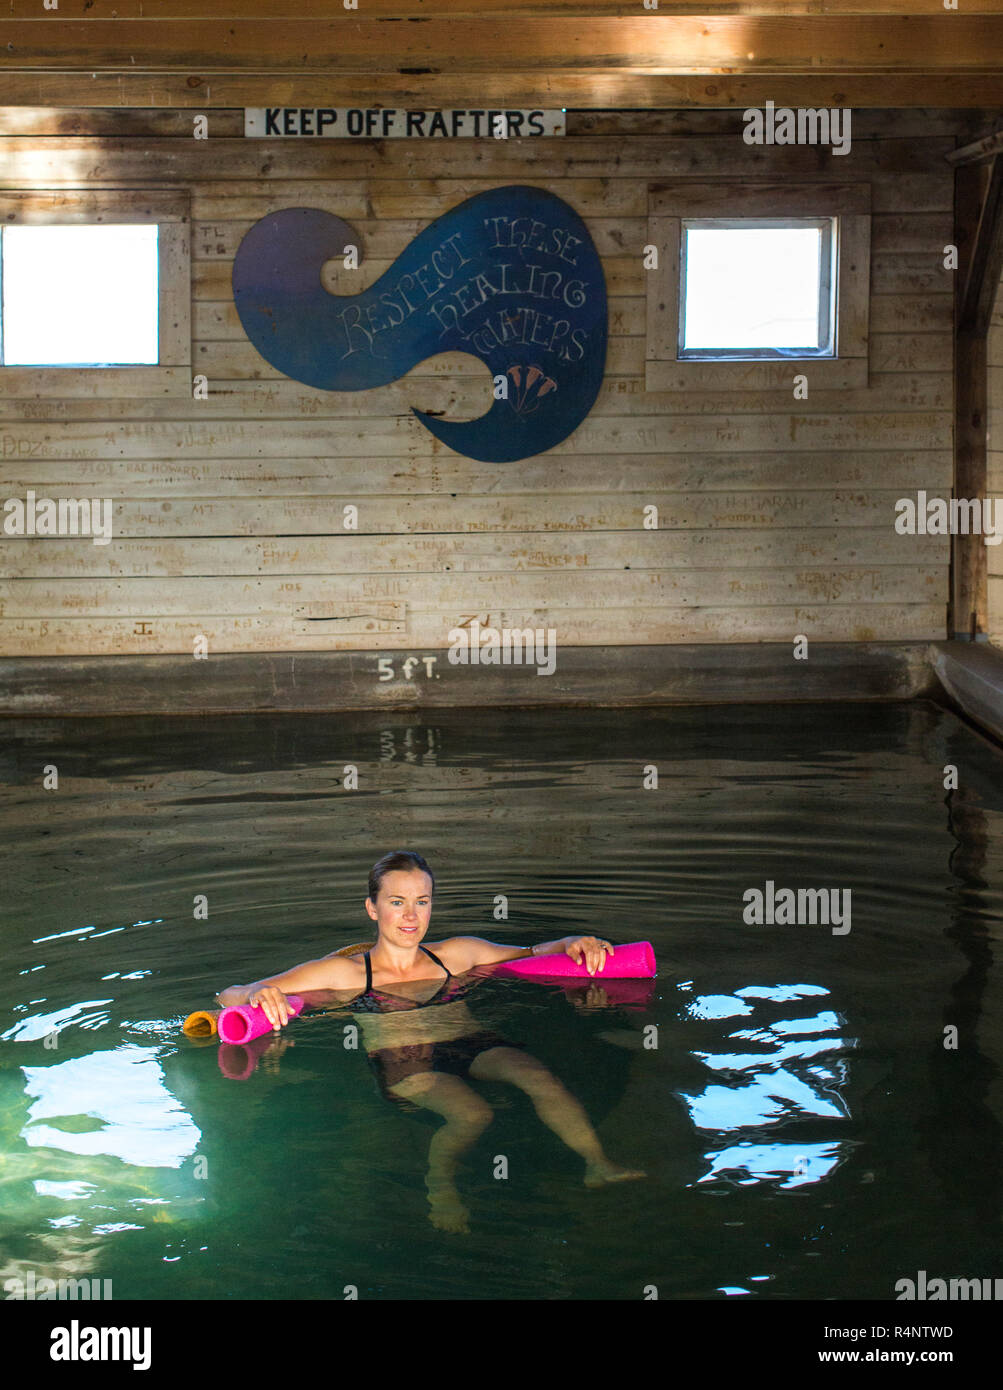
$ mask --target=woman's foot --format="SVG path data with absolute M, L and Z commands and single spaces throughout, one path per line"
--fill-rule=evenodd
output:
M 609 1183 L 619 1182 L 646 1177 L 645 1171 L 625 1168 L 604 1157 L 600 1160 L 587 1162 L 584 1182 L 587 1187 L 594 1188 L 601 1187 Z
M 430 1220 L 437 1229 L 454 1233 L 469 1234 L 469 1211 L 464 1205 L 456 1189 L 440 1187 L 429 1191 Z

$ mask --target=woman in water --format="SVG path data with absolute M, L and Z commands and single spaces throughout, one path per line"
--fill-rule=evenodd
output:
M 437 943 L 435 952 L 422 945 L 430 920 L 435 877 L 424 859 L 414 852 L 402 851 L 385 855 L 370 871 L 366 912 L 376 924 L 377 939 L 365 955 L 328 955 L 246 986 L 230 986 L 217 996 L 220 1005 L 259 1004 L 276 1030 L 289 1019 L 287 995 L 321 991 L 340 993 L 359 1019 L 364 1045 L 386 1098 L 409 1109 L 424 1108 L 442 1116 L 445 1122 L 431 1139 L 427 1184 L 433 1224 L 445 1230 L 466 1231 L 468 1216 L 454 1182 L 459 1157 L 489 1125 L 494 1111 L 463 1078 L 509 1082 L 528 1093 L 541 1120 L 586 1162 L 585 1184 L 592 1187 L 645 1175 L 619 1166 L 608 1159 L 582 1106 L 541 1062 L 498 1034 L 480 1028 L 461 997 L 475 982 L 458 980 L 476 967 L 532 955 L 565 954 L 587 967 L 590 976 L 601 970 L 611 943 L 591 936 L 574 936 L 522 948 L 459 935 Z

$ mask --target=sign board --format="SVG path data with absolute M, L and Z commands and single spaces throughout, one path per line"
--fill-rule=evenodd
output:
M 350 225 L 326 210 L 300 207 L 270 213 L 249 228 L 237 250 L 233 270 L 234 301 L 243 328 L 261 356 L 286 376 L 316 388 L 337 391 L 370 390 L 398 380 L 432 355 L 456 350 L 476 357 L 488 368 L 494 384 L 493 406 L 477 420 L 452 422 L 413 408 L 417 420 L 448 447 L 469 458 L 494 462 L 520 460 L 550 449 L 568 437 L 588 415 L 603 381 L 608 329 L 607 298 L 602 264 L 587 227 L 572 207 L 547 189 L 521 185 L 493 188 L 460 202 L 422 230 L 378 279 L 355 294 L 331 294 L 322 283 L 322 266 L 359 245 Z
M 565 135 L 565 111 L 559 110 L 521 109 L 424 109 L 267 107 L 245 109 L 244 137 L 261 138 L 287 137 L 326 138 L 510 138 Z

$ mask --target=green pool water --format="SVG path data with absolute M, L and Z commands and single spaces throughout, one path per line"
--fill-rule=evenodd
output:
M 111 1279 L 115 1299 L 314 1299 L 546 1299 L 894 1299 L 896 1281 L 917 1276 L 999 1277 L 1003 1165 L 999 949 L 1003 932 L 1003 754 L 942 708 L 922 703 L 605 711 L 464 711 L 319 717 L 1 722 L 0 819 L 6 880 L 0 940 L 0 1268 L 3 1277 Z M 423 853 L 438 878 L 428 944 L 459 933 L 522 944 L 580 932 L 654 943 L 659 978 L 631 1002 L 535 982 L 484 979 L 466 1000 L 478 1023 L 526 1046 L 583 1105 L 609 1157 L 648 1176 L 595 1191 L 584 1186 L 583 1160 L 539 1119 L 529 1096 L 510 1084 L 470 1081 L 494 1116 L 460 1161 L 457 1179 L 470 1230 L 446 1233 L 432 1223 L 424 1183 L 437 1117 L 403 1112 L 382 1097 L 364 1052 L 346 1047 L 345 1010 L 312 1010 L 240 1081 L 221 1071 L 217 1047 L 186 1040 L 179 1023 L 224 985 L 249 981 L 370 936 L 363 904 L 369 867 L 388 849 Z M 766 886 L 850 891 L 851 928 L 743 921 L 746 893 Z M 957 767 L 957 789 L 945 790 L 945 767 Z

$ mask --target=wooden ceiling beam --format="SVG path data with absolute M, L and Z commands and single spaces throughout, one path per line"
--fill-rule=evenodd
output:
M 493 14 L 511 21 L 531 17 L 589 20 L 597 18 L 638 18 L 641 0 L 359 0 L 362 16 L 406 20 L 440 18 L 478 20 Z M 896 16 L 936 17 L 944 15 L 944 0 L 659 0 L 657 15 L 663 17 L 818 16 Z M 42 22 L 77 20 L 86 22 L 143 20 L 149 22 L 180 19 L 202 21 L 206 16 L 206 0 L 59 0 L 59 9 Z M 330 20 L 339 0 L 212 0 L 212 18 L 219 20 Z M 40 19 L 40 0 L 5 0 L 4 18 L 30 20 Z M 1003 0 L 959 0 L 958 14 L 971 15 L 1003 15 Z
M 498 69 L 547 75 L 557 68 L 582 72 L 619 70 L 641 74 L 785 72 L 988 73 L 1003 70 L 1003 17 L 942 12 L 940 16 L 861 16 L 802 18 L 744 16 L 600 18 L 578 23 L 561 18 L 483 18 L 475 22 L 433 18 L 414 23 L 385 19 L 359 19 L 347 12 L 325 20 L 121 20 L 99 23 L 58 19 L 0 20 L 0 72 L 191 70 L 361 74 L 388 74 L 410 69 L 421 72 L 488 74 Z
M 15 106 L 191 109 L 195 111 L 275 105 L 321 106 L 478 107 L 670 110 L 695 107 L 744 109 L 770 101 L 795 107 L 1003 109 L 1003 72 L 962 77 L 941 74 L 853 75 L 840 74 L 727 76 L 566 72 L 560 68 L 545 74 L 512 73 L 502 68 L 479 75 L 391 74 L 363 79 L 335 75 L 208 74 L 195 68 L 176 74 L 120 73 L 4 73 L 0 87 L 5 104 Z

